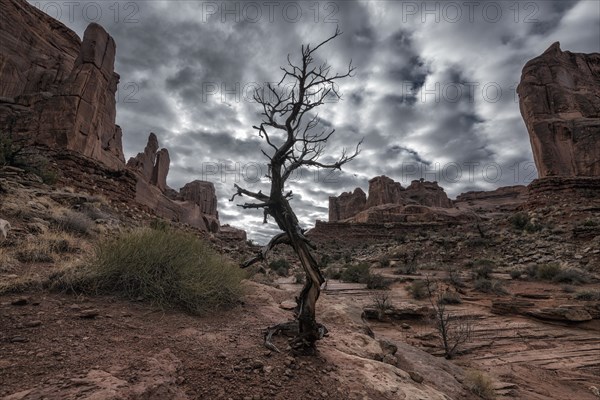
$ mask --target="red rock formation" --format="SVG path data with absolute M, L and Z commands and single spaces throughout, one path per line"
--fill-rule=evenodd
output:
M 367 201 L 367 197 L 363 190 L 357 187 L 352 194 L 352 192 L 345 192 L 337 197 L 329 197 L 329 221 L 332 222 L 343 220 L 351 217 L 364 210 Z
M 116 114 L 115 99 L 119 75 L 114 72 L 115 42 L 102 27 L 91 23 L 85 31 L 83 42 L 70 30 L 24 2 L 11 0 L 3 10 L 3 20 L 20 21 L 25 25 L 14 23 L 0 25 L 0 32 L 3 44 L 1 77 L 3 84 L 0 92 L 3 97 L 0 103 L 0 125 L 3 131 L 25 137 L 34 143 L 52 148 L 68 149 L 97 160 L 113 169 L 123 169 L 125 165 L 121 142 L 121 129 L 115 123 Z
M 437 182 L 430 182 L 422 180 L 414 180 L 406 189 L 404 193 L 404 197 L 413 200 L 418 204 L 430 207 L 451 208 L 452 206 L 452 201 L 447 196 L 443 188 L 438 185 Z
M 472 191 L 460 194 L 454 202 L 455 206 L 461 209 L 471 208 L 481 211 L 513 211 L 522 205 L 527 201 L 528 193 L 527 187 L 522 185 L 502 187 L 492 191 Z
M 186 184 L 183 188 L 180 189 L 180 195 L 183 201 L 188 201 L 198 205 L 202 213 L 213 216 L 218 217 L 217 210 L 217 199 L 214 184 L 210 182 L 196 180 Z
M 159 216 L 217 233 L 219 226 L 215 190 L 212 183 L 195 181 L 185 186 L 181 194 L 169 188 L 166 182 L 170 161 L 168 150 L 159 148 L 157 136 L 151 133 L 144 152 L 129 160 L 126 167 L 122 149 L 120 126 L 115 125 L 116 111 L 115 95 L 120 76 L 114 72 L 116 49 L 115 41 L 101 26 L 93 23 L 86 28 L 82 42 L 69 28 L 22 0 L 3 0 L 0 10 L 0 19 L 11 23 L 0 23 L 0 41 L 2 48 L 0 57 L 0 132 L 25 139 L 46 153 L 61 168 L 60 182 L 76 187 L 105 194 L 112 199 L 128 203 L 133 200 Z
M 384 204 L 399 204 L 403 198 L 402 193 L 404 189 L 402 188 L 401 184 L 386 176 L 381 176 L 373 178 L 369 182 L 369 194 L 366 205 L 366 208 Z
M 600 53 L 587 54 L 563 52 L 557 41 L 540 56 L 529 61 L 523 69 L 521 80 L 517 90 L 520 98 L 520 109 L 529 133 L 535 161 L 540 178 L 551 176 L 600 176 Z

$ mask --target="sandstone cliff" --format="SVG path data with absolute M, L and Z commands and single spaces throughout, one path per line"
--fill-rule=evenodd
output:
M 562 51 L 557 41 L 540 56 L 529 61 L 523 69 L 521 80 L 517 90 L 520 98 L 520 109 L 529 133 L 535 161 L 540 178 L 551 176 L 600 176 L 600 53 L 585 54 Z
M 355 222 L 381 222 L 406 221 L 407 214 L 429 215 L 426 219 L 431 220 L 436 219 L 431 214 L 417 207 L 413 209 L 414 213 L 410 210 L 409 205 L 439 208 L 452 208 L 452 202 L 441 187 L 435 182 L 429 182 L 422 180 L 415 180 L 407 188 L 403 188 L 401 184 L 386 176 L 378 176 L 369 181 L 368 199 L 363 190 L 357 187 L 353 193 L 348 192 L 336 197 L 329 197 L 329 222 L 348 220 Z
M 166 186 L 171 157 L 167 149 L 159 149 L 157 136 L 151 132 L 146 148 L 126 164 L 123 152 L 121 128 L 116 123 L 116 92 L 120 77 L 114 70 L 116 51 L 115 41 L 100 25 L 93 23 L 87 27 L 82 40 L 71 30 L 23 0 L 5 0 L 0 9 L 0 20 L 12 22 L 0 25 L 0 41 L 2 45 L 0 56 L 0 132 L 12 139 L 26 142 L 47 155 L 61 172 L 60 182 L 87 190 L 97 191 L 113 199 L 126 202 L 133 201 L 159 216 L 212 232 L 219 230 L 216 195 L 214 185 L 209 182 L 194 181 L 184 186 L 181 193 Z M 80 166 L 86 166 L 82 173 Z

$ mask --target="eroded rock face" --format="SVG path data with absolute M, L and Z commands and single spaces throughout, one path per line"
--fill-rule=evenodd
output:
M 100 25 L 92 23 L 87 28 L 82 42 L 68 28 L 37 10 L 25 2 L 11 0 L 3 9 L 3 20 L 20 21 L 21 23 L 2 24 L 0 31 L 3 47 L 0 74 L 3 84 L 0 90 L 0 128 L 5 132 L 23 137 L 39 145 L 70 150 L 94 159 L 115 170 L 119 170 L 125 167 L 121 141 L 121 128 L 115 124 L 116 113 L 115 98 L 119 77 L 114 71 L 116 43 Z
M 447 196 L 443 188 L 439 186 L 437 182 L 430 182 L 422 180 L 414 180 L 406 189 L 404 196 L 414 201 L 419 204 L 430 207 L 451 208 L 452 206 L 452 201 Z
M 217 200 L 215 188 L 213 183 L 204 181 L 195 180 L 185 185 L 179 191 L 182 200 L 191 202 L 198 205 L 202 213 L 217 217 Z
M 354 216 L 365 208 L 367 201 L 367 197 L 363 190 L 357 187 L 353 192 L 345 192 L 337 197 L 329 197 L 329 221 L 331 222 L 343 220 Z
M 585 54 L 562 51 L 558 41 L 541 55 L 528 62 L 523 69 L 521 80 L 517 90 L 520 98 L 520 109 L 529 133 L 535 161 L 540 178 L 551 176 L 600 176 L 600 53 Z
M 475 209 L 478 211 L 514 211 L 528 200 L 528 190 L 526 186 L 520 185 L 502 187 L 492 191 L 472 191 L 460 194 L 454 202 L 455 206 L 461 209 Z
M 392 179 L 386 176 L 380 176 L 374 178 L 369 181 L 369 194 L 366 206 L 368 208 L 379 205 L 388 204 L 399 204 L 403 197 L 402 193 L 404 190 L 399 182 L 396 182 Z

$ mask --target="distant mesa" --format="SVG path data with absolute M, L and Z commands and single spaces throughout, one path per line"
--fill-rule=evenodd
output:
M 520 110 L 528 130 L 536 166 L 540 178 L 551 177 L 600 176 L 600 53 L 585 54 L 562 51 L 557 41 L 541 55 L 528 62 L 523 68 L 521 80 L 517 90 L 520 98 Z
M 2 18 L 13 23 L 0 25 L 0 39 L 3 49 L 0 55 L 0 132 L 25 141 L 53 159 L 60 170 L 62 183 L 83 189 L 101 192 L 111 199 L 127 203 L 134 202 L 156 215 L 212 232 L 218 232 L 220 228 L 215 187 L 211 182 L 195 181 L 187 184 L 179 191 L 169 188 L 166 183 L 170 165 L 170 157 L 167 149 L 160 149 L 157 136 L 151 132 L 145 150 L 125 163 L 122 145 L 122 130 L 116 123 L 116 92 L 120 77 L 114 70 L 116 51 L 115 41 L 100 25 L 93 23 L 87 27 L 82 40 L 70 29 L 23 0 L 5 0 L 2 6 Z M 229 226 L 228 235 L 232 237 L 246 237 Z
M 329 222 L 347 222 L 370 223 L 405 222 L 450 220 L 466 217 L 450 210 L 453 206 L 452 202 L 441 187 L 435 182 L 420 180 L 413 181 L 407 188 L 403 188 L 401 184 L 386 176 L 378 176 L 369 181 L 368 197 L 359 187 L 352 192 L 344 193 L 337 197 L 329 197 Z

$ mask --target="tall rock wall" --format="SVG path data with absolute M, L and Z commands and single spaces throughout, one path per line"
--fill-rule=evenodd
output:
M 353 192 L 345 192 L 336 197 L 329 197 L 329 220 L 330 222 L 343 220 L 352 217 L 364 209 L 367 201 L 367 197 L 363 190 L 357 187 Z
M 600 53 L 585 54 L 562 51 L 557 41 L 541 55 L 531 60 L 523 68 L 521 80 L 517 90 L 520 98 L 520 109 L 529 133 L 535 161 L 540 178 L 551 176 L 600 176 Z
M 170 158 L 168 149 L 159 149 L 158 137 L 152 132 L 144 151 L 125 163 L 121 139 L 121 129 L 116 123 L 116 94 L 119 76 L 114 70 L 116 51 L 115 41 L 100 25 L 93 23 L 87 27 L 82 40 L 71 30 L 23 0 L 2 0 L 0 11 L 0 133 L 36 146 L 54 160 L 63 175 L 61 182 L 88 190 L 97 190 L 120 201 L 133 201 L 146 207 L 156 215 L 212 232 L 219 231 L 216 194 L 213 183 L 197 181 L 185 185 L 181 193 L 167 187 Z M 86 176 L 96 177 L 103 182 L 90 183 Z M 78 165 L 85 166 L 85 175 L 78 171 Z M 97 174 L 89 171 L 99 170 Z
M 115 95 L 120 76 L 114 72 L 116 46 L 114 41 L 100 25 L 90 24 L 85 31 L 83 41 L 63 25 L 23 1 L 7 0 L 2 9 L 2 24 L 0 28 L 0 37 L 2 44 L 0 77 L 2 81 L 0 92 L 0 128 L 3 133 L 27 139 L 34 144 L 70 150 L 94 159 L 115 170 L 124 169 L 125 163 L 121 141 L 121 128 L 115 124 L 116 114 Z
M 369 187 L 368 191 L 369 195 L 367 200 L 366 207 L 367 208 L 385 204 L 395 204 L 400 202 L 403 197 L 402 193 L 404 190 L 399 182 L 396 182 L 392 179 L 386 176 L 379 176 L 369 180 Z

